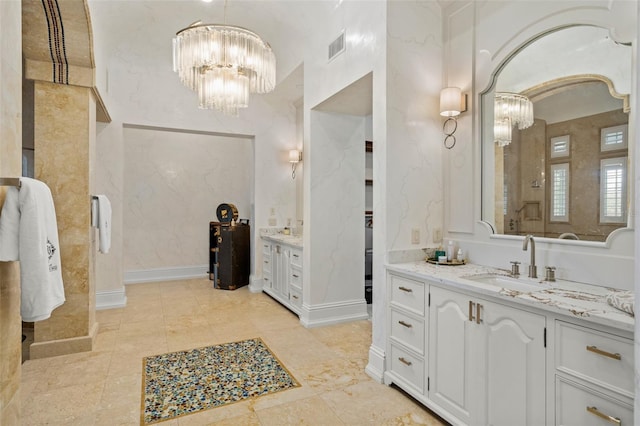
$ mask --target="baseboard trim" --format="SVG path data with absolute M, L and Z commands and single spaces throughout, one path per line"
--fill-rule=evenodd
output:
M 98 323 L 94 323 L 94 324 L 88 335 L 84 336 L 40 342 L 32 343 L 29 349 L 29 360 L 38 359 L 83 352 L 88 352 L 93 350 L 94 345 L 98 330 Z
M 380 383 L 384 383 L 384 376 L 385 354 L 384 350 L 375 346 L 371 345 L 369 351 L 369 361 L 365 369 L 366 374 L 367 374 L 373 379 Z
M 166 268 L 161 268 L 141 270 L 137 270 L 125 271 L 124 276 L 124 283 L 129 284 L 178 280 L 204 278 L 208 278 L 208 265 L 198 265 L 194 266 L 190 266 Z
M 367 305 L 365 299 L 342 302 L 311 305 L 303 304 L 300 315 L 300 322 L 304 327 L 309 328 L 324 326 L 359 320 L 365 320 L 369 318 L 367 310 Z
M 102 291 L 96 291 L 96 310 L 103 310 L 108 309 L 121 308 L 126 307 L 127 299 L 124 285 L 119 290 Z
M 250 280 L 249 291 L 252 293 L 262 293 L 263 283 L 264 280 L 260 277 L 258 278 L 253 275 L 251 275 Z

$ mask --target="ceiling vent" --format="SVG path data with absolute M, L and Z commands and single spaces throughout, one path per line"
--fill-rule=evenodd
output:
M 330 61 L 340 54 L 345 51 L 345 30 L 342 30 L 339 36 L 333 41 L 329 44 L 328 51 L 328 60 Z

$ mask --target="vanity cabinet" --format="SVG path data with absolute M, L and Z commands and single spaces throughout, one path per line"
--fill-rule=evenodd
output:
M 293 312 L 299 315 L 302 305 L 302 249 L 282 243 L 277 243 L 263 240 L 263 291 L 268 294 Z
M 398 274 L 389 274 L 389 292 L 391 296 L 389 306 L 389 367 L 384 379 L 388 383 L 393 382 L 448 420 L 458 424 L 531 425 L 545 424 L 545 331 L 546 317 L 442 287 L 440 283 L 412 279 Z
M 389 297 L 387 312 L 389 336 L 387 341 L 385 383 L 394 383 L 452 424 L 467 425 L 629 425 L 633 424 L 634 380 L 634 350 L 632 333 L 529 306 L 520 308 L 518 304 L 441 282 L 437 278 L 389 270 L 387 274 L 387 293 Z

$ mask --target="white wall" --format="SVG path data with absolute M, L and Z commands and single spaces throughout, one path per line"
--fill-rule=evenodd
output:
M 222 203 L 232 203 L 238 208 L 239 218 L 250 218 L 253 198 L 253 142 L 251 138 L 237 138 L 152 128 L 124 128 L 124 233 L 127 237 L 124 242 L 124 272 L 180 267 L 200 267 L 202 276 L 208 271 L 209 221 L 216 221 L 216 207 Z
M 109 198 L 112 208 L 111 237 L 111 246 L 108 254 L 97 253 L 95 261 L 96 308 L 101 309 L 126 306 L 126 297 L 123 280 L 123 187 L 124 171 L 122 132 L 122 125 L 97 123 L 95 174 L 95 187 L 96 194 L 103 194 Z
M 276 91 L 267 95 L 251 96 L 249 108 L 240 112 L 240 118 L 229 117 L 210 110 L 198 110 L 195 94 L 181 84 L 176 74 L 172 72 L 171 38 L 175 32 L 172 21 L 176 14 L 185 14 L 178 2 L 155 2 L 151 8 L 151 2 L 90 2 L 92 20 L 98 33 L 95 38 L 97 42 L 97 79 L 112 119 L 99 134 L 99 144 L 107 148 L 113 146 L 118 151 L 98 159 L 96 175 L 107 175 L 125 161 L 124 152 L 126 148 L 122 129 L 123 123 L 146 126 L 228 134 L 254 138 L 253 197 L 247 213 L 241 215 L 251 217 L 253 248 L 259 245 L 258 227 L 267 227 L 271 208 L 275 208 L 275 217 L 279 226 L 284 226 L 286 218 L 295 218 L 295 182 L 291 178 L 287 152 L 296 143 L 295 107 L 289 93 Z M 97 293 L 120 291 L 124 277 L 109 279 L 98 278 Z M 128 22 L 140 12 L 149 23 L 144 31 L 156 31 L 151 34 L 143 34 L 142 27 L 140 32 L 123 31 L 124 24 L 136 24 Z M 261 252 L 252 249 L 252 278 L 261 276 Z M 116 200 L 124 197 L 124 181 L 115 179 L 109 196 Z M 107 256 L 113 256 L 109 265 L 123 265 L 123 254 L 115 249 Z M 120 230 L 114 229 L 114 233 L 121 232 L 127 226 L 124 222 Z M 174 15 L 165 13 L 166 7 L 172 8 Z M 158 178 L 151 176 L 149 183 L 155 183 Z M 182 266 L 174 261 L 169 266 Z M 169 239 L 161 244 L 169 245 Z M 115 209 L 123 209 L 116 204 Z

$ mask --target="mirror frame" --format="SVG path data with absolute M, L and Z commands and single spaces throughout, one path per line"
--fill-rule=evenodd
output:
M 486 147 L 489 136 L 485 124 L 488 112 L 493 110 L 493 102 L 488 106 L 490 96 L 485 96 L 495 91 L 499 75 L 511 60 L 533 43 L 550 34 L 571 28 L 588 26 L 602 29 L 611 33 L 610 29 L 599 25 L 585 24 L 569 24 L 544 31 L 532 37 L 509 53 L 492 71 L 486 88 L 478 92 L 479 117 L 480 163 L 480 221 L 491 230 L 490 239 L 514 240 L 512 239 L 522 240 L 522 235 L 497 234 L 495 225 L 487 219 L 485 214 L 486 202 L 488 168 L 495 172 L 495 165 L 492 159 L 488 161 Z M 623 111 L 629 113 L 629 126 L 634 129 L 629 139 L 627 181 L 627 225 L 609 233 L 604 241 L 577 240 L 546 237 L 536 237 L 537 241 L 556 244 L 583 247 L 609 248 L 618 234 L 635 231 L 635 224 L 633 220 L 635 209 L 634 203 L 635 191 L 635 158 L 636 154 L 632 136 L 635 134 L 635 115 L 631 113 L 630 98 L 634 93 L 622 94 L 615 91 L 608 77 L 604 76 L 583 74 L 579 76 L 564 76 L 527 89 L 529 93 L 549 83 L 564 80 L 579 79 L 583 77 L 593 77 L 606 83 L 612 96 L 623 100 Z M 492 188 L 495 179 L 490 182 Z M 632 92 L 636 87 L 632 84 Z M 630 46 L 630 43 L 621 43 Z M 493 190 L 488 192 L 493 195 Z

